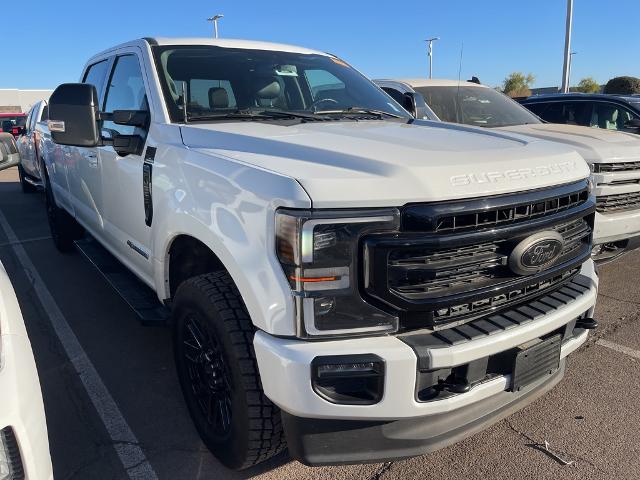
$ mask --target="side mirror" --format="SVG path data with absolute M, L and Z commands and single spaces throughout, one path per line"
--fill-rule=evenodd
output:
M 61 84 L 52 94 L 49 101 L 49 116 L 48 125 L 53 141 L 58 144 L 90 148 L 105 145 L 112 145 L 119 155 L 140 154 L 144 143 L 143 138 L 138 135 L 115 135 L 111 138 L 102 138 L 102 121 L 111 121 L 116 124 L 147 128 L 149 121 L 149 112 L 136 110 L 116 110 L 112 113 L 104 113 L 99 111 L 99 101 L 96 89 L 92 84 Z
M 416 105 L 415 98 L 414 94 L 410 92 L 407 92 L 403 94 L 403 107 L 410 113 L 415 117 L 416 117 Z
M 101 139 L 98 118 L 99 101 L 95 86 L 89 84 L 69 83 L 58 86 L 51 96 L 49 102 L 49 116 L 48 125 L 53 141 L 58 144 L 82 147 L 95 147 L 99 145 Z
M 640 119 L 636 118 L 634 118 L 624 123 L 624 127 L 625 129 L 636 130 L 640 129 Z
M 15 140 L 12 134 L 2 132 L 4 133 L 0 133 L 0 170 L 4 170 L 20 164 L 20 157 Z

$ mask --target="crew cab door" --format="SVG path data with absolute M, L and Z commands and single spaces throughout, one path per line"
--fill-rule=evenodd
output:
M 104 238 L 104 216 L 102 182 L 102 167 L 99 161 L 97 148 L 64 146 L 54 160 L 56 172 L 65 171 L 69 190 L 68 195 L 71 206 L 78 221 L 89 230 L 91 234 L 98 238 Z M 98 98 L 102 99 L 107 74 L 112 61 L 111 59 L 105 59 L 88 66 L 83 77 L 83 83 L 94 84 L 98 93 Z M 54 193 L 58 194 L 54 186 Z
M 35 139 L 35 131 L 34 127 L 36 123 L 39 112 L 40 103 L 38 102 L 33 106 L 28 114 L 24 133 L 18 137 L 17 142 L 18 149 L 20 153 L 21 164 L 23 169 L 27 174 L 32 175 L 35 169 L 35 153 L 34 149 Z
M 146 149 L 146 145 L 140 149 L 140 154 L 120 154 L 111 146 L 104 146 L 97 148 L 102 174 L 102 189 L 104 200 L 105 237 L 109 245 L 113 247 L 117 256 L 142 279 L 149 281 L 152 277 L 152 261 L 150 247 L 150 223 L 145 218 L 145 207 L 143 191 L 143 162 L 142 152 Z M 139 110 L 149 112 L 148 87 L 137 47 L 120 51 L 114 60 L 105 93 L 104 112 L 111 113 L 115 110 Z M 112 138 L 116 135 L 138 135 L 146 142 L 148 135 L 148 128 L 120 125 L 110 121 L 103 121 L 102 137 Z

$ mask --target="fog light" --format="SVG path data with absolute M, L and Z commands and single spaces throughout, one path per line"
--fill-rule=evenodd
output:
M 371 354 L 363 355 L 348 355 L 316 357 L 311 364 L 312 385 L 315 392 L 324 399 L 332 403 L 348 405 L 371 405 L 377 403 L 382 399 L 384 388 L 384 361 L 378 356 Z

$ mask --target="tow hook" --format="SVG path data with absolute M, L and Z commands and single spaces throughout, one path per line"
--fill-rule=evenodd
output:
M 468 392 L 471 388 L 471 386 L 466 379 L 460 378 L 452 378 L 454 379 L 440 380 L 438 385 L 441 389 L 452 393 L 459 394 Z
M 577 320 L 575 327 L 590 330 L 592 330 L 597 328 L 599 324 L 598 323 L 595 319 L 591 318 L 583 318 Z

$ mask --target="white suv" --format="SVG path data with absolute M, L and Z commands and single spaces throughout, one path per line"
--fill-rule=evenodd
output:
M 362 462 L 420 454 L 454 442 L 524 406 L 559 382 L 565 371 L 565 358 L 586 340 L 596 298 L 597 278 L 590 256 L 595 203 L 589 189 L 589 169 L 580 156 L 567 147 L 514 135 L 436 124 L 430 128 L 420 126 L 393 100 L 339 57 L 305 48 L 248 41 L 199 39 L 143 39 L 110 48 L 88 60 L 79 83 L 59 86 L 49 100 L 49 129 L 56 144 L 47 149 L 45 185 L 49 221 L 56 246 L 67 251 L 85 229 L 171 311 L 177 368 L 187 406 L 204 442 L 227 466 L 246 469 L 288 446 L 294 457 L 311 464 Z

